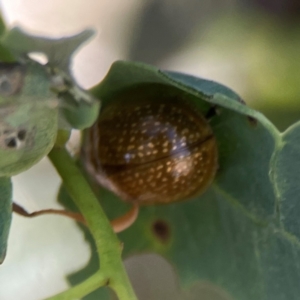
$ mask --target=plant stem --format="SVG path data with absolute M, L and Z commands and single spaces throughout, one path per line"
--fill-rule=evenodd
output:
M 49 157 L 62 179 L 65 187 L 85 219 L 89 229 L 94 238 L 101 266 L 101 272 L 108 280 L 107 285 L 113 289 L 119 298 L 121 300 L 135 300 L 137 299 L 132 288 L 121 259 L 121 245 L 100 205 L 98 200 L 92 191 L 88 183 L 77 166 L 74 161 L 65 148 L 54 147 L 52 151 L 50 152 Z M 99 278 L 99 287 L 100 285 L 103 278 Z
M 80 299 L 85 296 L 92 292 L 101 286 L 105 286 L 107 284 L 108 280 L 102 273 L 98 272 L 97 273 L 93 275 L 83 282 L 69 289 L 68 290 L 54 296 L 46 299 L 47 300 L 65 300 Z

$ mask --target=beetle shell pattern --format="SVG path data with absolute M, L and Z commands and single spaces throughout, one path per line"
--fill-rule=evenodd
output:
M 142 205 L 171 203 L 193 197 L 205 191 L 214 178 L 218 164 L 218 157 L 216 141 L 209 123 L 197 109 L 180 97 L 162 95 L 160 99 L 151 95 L 142 96 L 136 95 L 134 91 L 127 94 L 127 98 L 133 98 L 125 103 L 121 99 L 117 99 L 104 106 L 96 123 L 86 131 L 83 152 L 83 158 L 88 171 L 100 184 L 112 191 L 126 201 Z

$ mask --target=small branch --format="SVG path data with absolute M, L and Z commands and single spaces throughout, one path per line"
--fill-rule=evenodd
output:
M 121 255 L 121 248 L 120 243 L 100 205 L 98 200 L 92 191 L 88 183 L 74 161 L 65 148 L 60 148 L 56 147 L 49 153 L 49 157 L 63 181 L 63 183 L 67 191 L 82 214 L 94 239 L 101 264 L 101 272 L 109 281 L 108 286 L 114 290 L 120 300 L 135 300 L 137 299 L 131 285 L 122 262 Z
M 99 288 L 99 287 L 107 285 L 109 279 L 105 277 L 103 273 L 97 272 L 97 273 L 88 278 L 87 280 L 69 289 L 68 290 L 46 299 L 47 300 L 71 300 L 80 299 L 85 296 L 89 294 Z
M 13 202 L 13 212 L 14 212 L 25 217 L 31 218 L 34 217 L 49 214 L 61 215 L 72 219 L 75 221 L 80 222 L 86 226 L 87 226 L 86 222 L 82 214 L 65 210 L 51 209 L 46 209 L 32 212 L 32 213 L 27 212 L 24 208 L 17 203 Z M 139 205 L 134 205 L 127 213 L 115 219 L 110 222 L 113 229 L 116 234 L 123 231 L 130 227 L 134 223 L 137 218 L 139 211 Z
M 132 208 L 125 214 L 111 221 L 111 225 L 113 228 L 115 233 L 118 233 L 123 231 L 130 227 L 136 220 L 138 216 L 139 212 L 139 206 L 135 204 L 134 204 Z
M 53 209 L 47 209 L 31 212 L 33 213 L 28 213 L 23 207 L 14 202 L 13 203 L 13 212 L 14 212 L 25 217 L 29 217 L 30 218 L 47 214 L 52 214 L 61 215 L 70 218 L 74 220 L 82 223 L 86 226 L 86 222 L 82 215 L 79 213 L 63 210 Z

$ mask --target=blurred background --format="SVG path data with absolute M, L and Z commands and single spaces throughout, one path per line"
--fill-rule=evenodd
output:
M 80 85 L 87 88 L 96 84 L 104 77 L 113 61 L 121 59 L 142 61 L 166 69 L 179 71 L 220 82 L 232 88 L 245 100 L 248 105 L 263 112 L 282 131 L 300 118 L 300 0 L 143 0 L 63 0 L 0 0 L 1 8 L 5 20 L 10 27 L 17 25 L 32 33 L 49 37 L 59 37 L 74 34 L 85 28 L 94 28 L 97 32 L 94 38 L 79 51 L 74 58 L 72 70 Z M 61 217 L 47 216 L 29 220 L 14 215 L 9 242 L 7 257 L 0 269 L 0 300 L 39 300 L 67 288 L 67 282 L 64 275 L 82 268 L 89 259 L 89 248 L 80 232 L 71 221 Z M 59 180 L 48 160 L 44 159 L 41 163 L 30 170 L 14 178 L 14 199 L 30 211 L 51 207 L 60 208 L 55 199 L 59 185 Z M 176 276 L 169 276 L 172 269 L 166 262 L 160 263 L 160 258 L 150 257 L 162 268 L 161 276 L 171 281 L 169 290 L 175 291 L 168 295 L 158 294 L 149 288 L 146 294 L 139 290 L 139 296 L 141 300 L 164 299 L 194 299 L 187 296 L 180 296 L 176 290 Z M 149 269 L 142 258 L 130 258 L 126 264 L 133 279 Z M 208 293 L 202 299 L 216 300 L 227 299 L 222 293 Z M 157 274 L 146 274 L 142 280 L 156 279 Z M 156 290 L 162 294 L 163 286 L 159 289 L 156 281 Z

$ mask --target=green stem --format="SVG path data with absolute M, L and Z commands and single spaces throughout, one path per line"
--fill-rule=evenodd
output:
M 100 205 L 98 200 L 92 191 L 88 183 L 77 166 L 74 161 L 65 148 L 56 147 L 50 152 L 49 157 L 62 179 L 64 186 L 72 198 L 78 208 L 84 217 L 91 233 L 94 239 L 101 264 L 101 272 L 108 280 L 108 286 L 114 290 L 120 300 L 135 300 L 137 299 L 132 288 L 121 259 L 121 245 Z M 101 280 L 104 278 L 99 278 L 99 285 Z
M 47 300 L 63 300 L 80 299 L 85 296 L 89 294 L 98 288 L 102 286 L 104 286 L 108 283 L 108 279 L 102 273 L 98 272 L 97 273 L 88 278 L 87 280 L 69 289 L 68 290 L 54 296 L 46 299 Z

